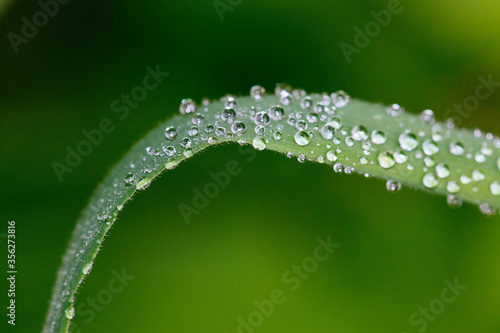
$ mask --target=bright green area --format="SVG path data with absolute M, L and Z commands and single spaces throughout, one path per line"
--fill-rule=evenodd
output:
M 4 84 L 1 92 L 2 206 L 3 233 L 8 219 L 17 220 L 18 289 L 18 331 L 40 331 L 56 272 L 75 222 L 97 184 L 133 143 L 178 109 L 181 98 L 219 97 L 227 93 L 248 94 L 249 86 L 258 83 L 270 90 L 281 80 L 314 92 L 344 89 L 356 98 L 386 104 L 397 102 L 415 113 L 430 107 L 441 120 L 446 110 L 475 92 L 479 76 L 500 78 L 497 20 L 498 6 L 487 2 L 412 2 L 347 65 L 340 50 L 340 42 L 352 42 L 355 28 L 371 21 L 370 11 L 386 8 L 387 2 L 356 3 L 274 1 L 266 4 L 244 1 L 220 21 L 210 1 L 193 3 L 155 4 L 124 3 L 112 4 L 68 3 L 16 56 L 4 37 L 1 73 Z M 258 152 L 256 159 L 248 165 L 233 144 L 204 152 L 158 180 L 128 204 L 115 225 L 77 299 L 81 303 L 107 289 L 114 268 L 136 277 L 90 320 L 89 312 L 75 316 L 74 322 L 85 332 L 117 331 L 236 332 L 238 316 L 247 318 L 255 309 L 252 302 L 267 299 L 274 288 L 283 290 L 287 298 L 255 331 L 324 332 L 415 332 L 422 326 L 411 326 L 407 317 L 440 296 L 447 278 L 469 286 L 428 328 L 427 332 L 495 332 L 499 330 L 498 258 L 499 218 L 487 219 L 469 204 L 456 211 L 447 207 L 444 198 L 404 189 L 396 194 L 386 192 L 384 181 L 334 174 L 330 167 L 299 163 L 270 152 Z M 210 182 L 209 171 L 221 171 L 234 158 L 244 169 L 188 226 L 184 222 L 177 205 L 191 202 L 194 190 Z M 81 130 L 97 128 L 105 116 L 117 126 L 60 184 L 50 165 L 55 160 L 64 163 L 66 146 L 75 147 L 84 137 Z M 122 121 L 111 110 L 111 102 L 142 82 L 146 67 L 158 64 L 171 75 Z M 293 293 L 280 277 L 290 268 L 313 254 L 317 237 L 329 236 L 341 246 Z M 463 127 L 478 127 L 498 135 L 500 95 L 494 93 L 462 122 Z M 19 2 L 5 12 L 0 28 L 3 34 L 21 29 L 20 17 L 33 15 L 39 7 Z

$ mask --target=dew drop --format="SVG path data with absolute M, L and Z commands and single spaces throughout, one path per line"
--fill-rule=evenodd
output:
M 400 190 L 401 188 L 401 183 L 398 182 L 394 180 L 388 180 L 386 183 L 386 189 L 390 192 L 395 192 Z
M 439 148 L 437 145 L 437 143 L 431 140 L 427 140 L 423 142 L 422 147 L 423 150 L 426 155 L 431 156 L 432 156 L 438 153 L 439 152 Z
M 481 171 L 477 169 L 474 169 L 472 173 L 472 179 L 477 182 L 481 182 L 481 181 L 485 180 L 485 174 Z
M 500 182 L 496 181 L 492 183 L 491 182 L 490 187 L 491 193 L 495 196 L 499 196 L 500 194 Z
M 93 261 L 91 261 L 82 268 L 82 273 L 86 275 L 88 275 L 92 269 L 93 265 Z
M 310 140 L 310 136 L 307 132 L 303 131 L 300 131 L 296 133 L 294 137 L 296 143 L 301 146 L 305 146 L 309 144 Z
M 252 142 L 252 146 L 257 150 L 264 150 L 266 147 L 266 143 L 264 138 L 260 137 L 255 137 Z
M 387 152 L 382 152 L 384 153 L 379 154 L 378 159 L 379 164 L 382 168 L 387 169 L 388 169 L 392 168 L 395 164 L 395 160 L 392 154 L 391 154 Z
M 341 127 L 342 123 L 340 119 L 341 118 L 335 117 L 334 116 L 328 124 L 334 128 L 334 129 L 339 130 Z
M 451 193 L 456 193 L 460 191 L 460 187 L 458 183 L 455 181 L 449 181 L 447 184 L 447 191 Z
M 450 170 L 448 166 L 444 163 L 441 163 L 437 165 L 435 169 L 436 171 L 437 176 L 440 178 L 446 178 L 450 176 Z
M 409 132 L 404 132 L 404 133 L 400 135 L 399 140 L 400 145 L 403 150 L 408 151 L 412 151 L 418 146 L 418 142 L 416 137 L 413 133 Z
M 167 140 L 173 140 L 177 137 L 178 133 L 176 128 L 174 127 L 167 127 L 165 131 L 165 136 Z
M 374 144 L 380 145 L 385 143 L 386 141 L 386 136 L 384 132 L 379 130 L 373 130 L 371 134 L 371 139 Z
M 343 165 L 341 163 L 338 163 L 334 164 L 333 168 L 334 172 L 339 173 L 343 172 Z
M 344 169 L 344 173 L 347 175 L 352 175 L 354 171 L 354 168 L 350 166 L 346 166 Z
M 237 135 L 239 136 L 244 134 L 247 130 L 246 126 L 243 122 L 239 121 L 235 121 L 231 126 L 231 129 L 232 133 Z
M 232 108 L 225 108 L 221 113 L 221 118 L 224 122 L 231 123 L 232 123 L 235 117 L 236 117 L 236 113 L 234 109 Z
M 125 183 L 128 185 L 132 185 L 135 181 L 135 177 L 134 173 L 128 173 L 125 177 Z
M 306 158 L 304 154 L 299 154 L 297 158 L 298 162 L 303 163 L 305 162 Z
M 300 105 L 302 109 L 307 109 L 311 107 L 313 103 L 312 98 L 310 96 L 306 96 L 302 98 L 300 102 Z
M 254 121 L 256 125 L 266 126 L 264 127 L 266 127 L 270 125 L 271 121 L 271 119 L 269 115 L 264 111 L 259 111 L 255 116 Z
M 465 151 L 463 144 L 459 142 L 452 142 L 450 145 L 450 153 L 456 156 L 459 156 L 464 155 Z
M 257 101 L 258 101 L 262 100 L 263 96 L 265 93 L 265 88 L 259 85 L 254 85 L 256 86 L 252 86 L 250 90 L 250 96 Z
M 447 197 L 447 203 L 450 208 L 459 208 L 462 206 L 463 202 L 463 200 L 452 194 L 448 194 Z
M 280 106 L 276 105 L 269 108 L 269 116 L 275 121 L 280 121 L 285 118 L 285 113 L 283 108 Z
M 433 173 L 427 173 L 423 178 L 423 182 L 424 186 L 430 189 L 437 187 L 438 183 L 439 183 L 436 177 Z
M 197 136 L 199 134 L 199 130 L 197 126 L 192 126 L 188 131 L 188 135 L 192 137 Z
M 395 117 L 400 115 L 404 112 L 404 108 L 397 104 L 393 104 L 387 108 L 386 111 L 388 115 Z
M 333 151 L 328 151 L 326 155 L 328 161 L 329 160 L 330 162 L 334 162 L 338 160 L 338 158 L 337 154 Z
M 65 315 L 67 319 L 73 319 L 75 315 L 75 310 L 73 306 L 72 305 L 65 310 Z
M 428 109 L 426 110 L 424 110 L 420 115 L 420 117 L 423 123 L 431 125 L 434 124 L 435 120 L 435 116 L 433 111 Z
M 225 108 L 235 108 L 238 104 L 236 98 L 230 95 L 229 95 L 225 97 L 225 103 L 224 101 Z
M 394 153 L 394 157 L 395 161 L 399 164 L 402 164 L 406 162 L 407 162 L 408 158 L 406 154 L 402 151 L 397 151 Z
M 346 137 L 345 142 L 345 143 L 348 147 L 352 147 L 354 145 L 354 141 L 352 137 L 350 136 L 348 137 Z
M 183 99 L 181 102 L 179 109 L 180 113 L 184 115 L 186 114 L 193 113 L 196 111 L 196 103 L 191 99 Z
M 314 123 L 318 122 L 318 114 L 314 112 L 311 112 L 307 114 L 306 118 L 309 123 Z
M 333 126 L 329 124 L 326 124 L 322 127 L 321 132 L 322 136 L 327 140 L 332 140 L 336 133 L 336 129 Z
M 344 107 L 348 104 L 350 100 L 350 96 L 344 91 L 341 90 L 336 92 L 331 95 L 332 101 L 335 107 L 338 108 Z
M 351 134 L 353 139 L 357 141 L 364 141 L 368 139 L 368 133 L 367 129 L 363 126 L 359 125 L 361 126 L 356 126 L 352 129 Z
M 298 120 L 295 124 L 296 129 L 300 131 L 306 130 L 308 127 L 308 125 L 306 121 L 302 120 Z
M 492 208 L 486 203 L 483 203 L 479 205 L 479 209 L 482 214 L 487 216 L 491 216 L 495 214 L 495 210 Z
M 198 126 L 202 124 L 204 120 L 204 115 L 199 113 L 198 113 L 193 116 L 192 120 L 191 120 L 193 125 L 197 125 Z
M 278 141 L 281 140 L 282 137 L 282 133 L 279 131 L 277 131 L 273 133 L 273 135 L 274 139 Z
M 192 142 L 190 138 L 186 137 L 181 140 L 180 145 L 184 148 L 190 148 L 192 146 Z

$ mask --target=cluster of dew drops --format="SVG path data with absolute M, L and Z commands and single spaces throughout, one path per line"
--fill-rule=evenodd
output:
M 240 106 L 235 96 L 227 95 L 219 100 L 224 104 L 213 122 L 205 123 L 205 113 L 209 111 L 210 100 L 204 98 L 199 106 L 191 99 L 182 99 L 179 110 L 182 115 L 191 115 L 190 122 L 186 128 L 165 127 L 165 143 L 158 148 L 146 147 L 146 154 L 153 157 L 165 156 L 175 158 L 183 155 L 187 158 L 193 154 L 193 148 L 203 142 L 212 143 L 223 138 L 232 138 L 241 136 L 252 130 L 256 133 L 251 143 L 256 150 L 264 150 L 268 142 L 263 135 L 268 129 L 275 141 L 282 140 L 284 126 L 290 126 L 296 130 L 293 139 L 298 146 L 307 146 L 316 133 L 332 143 L 326 146 L 328 153 L 317 156 L 316 161 L 322 163 L 326 161 L 332 163 L 334 171 L 352 175 L 357 164 L 376 164 L 384 169 L 389 169 L 398 164 L 406 165 L 407 170 L 412 170 L 416 167 L 409 163 L 409 154 L 424 161 L 422 184 L 427 188 L 434 189 L 443 181 L 448 194 L 447 203 L 452 207 L 461 207 L 462 201 L 458 196 L 462 187 L 485 181 L 486 176 L 479 166 L 493 156 L 495 149 L 500 149 L 500 140 L 489 133 L 485 134 L 478 130 L 474 130 L 474 136 L 483 139 L 482 148 L 475 152 L 466 149 L 464 143 L 457 141 L 451 142 L 446 148 L 451 155 L 462 156 L 473 161 L 479 165 L 471 174 L 459 174 L 453 181 L 453 170 L 445 163 L 436 164 L 433 157 L 443 149 L 440 143 L 455 126 L 451 120 L 443 124 L 435 123 L 435 117 L 432 110 L 424 110 L 420 115 L 421 122 L 432 127 L 431 137 L 425 139 L 426 133 L 422 132 L 414 133 L 404 127 L 403 121 L 399 124 L 402 129 L 398 139 L 400 149 L 394 152 L 383 152 L 378 155 L 375 162 L 368 160 L 372 145 L 383 145 L 387 139 L 384 131 L 375 129 L 370 133 L 362 124 L 351 128 L 342 125 L 340 109 L 348 105 L 351 97 L 343 91 L 308 95 L 303 89 L 294 89 L 284 84 L 277 84 L 275 94 L 279 99 L 279 104 L 270 106 L 263 103 L 266 92 L 264 87 L 256 85 L 250 88 L 250 95 L 256 104 L 248 108 Z M 357 142 L 361 143 L 364 153 L 357 162 L 347 165 L 337 162 L 342 151 L 339 146 L 342 141 L 349 148 Z M 145 167 L 137 173 L 131 172 L 125 178 L 125 183 L 143 189 L 150 184 L 146 177 L 138 180 L 136 174 L 147 174 L 157 169 L 159 165 Z M 404 113 L 404 108 L 394 103 L 385 110 L 389 116 L 398 117 Z M 489 183 L 489 189 L 494 196 L 500 196 L 500 181 L 494 180 Z M 390 180 L 385 184 L 388 191 L 399 191 L 402 185 L 394 180 Z M 492 215 L 496 211 L 484 203 L 478 206 L 483 214 Z M 285 111 L 295 100 L 297 104 L 298 111 Z M 299 154 L 296 159 L 302 163 L 308 158 L 303 154 Z M 165 166 L 168 169 L 175 166 L 177 162 L 167 162 Z M 500 170 L 500 158 L 496 159 L 497 170 Z M 288 152 L 287 157 L 293 157 L 294 153 Z M 180 138 L 181 132 L 187 134 Z M 473 187 L 473 191 L 477 191 L 477 187 Z

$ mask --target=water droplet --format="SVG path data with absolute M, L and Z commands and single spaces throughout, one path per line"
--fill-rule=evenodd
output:
M 277 131 L 273 133 L 273 135 L 274 139 L 278 141 L 281 140 L 282 137 L 282 133 L 279 131 Z
M 192 146 L 192 142 L 190 138 L 186 137 L 181 140 L 180 145 L 184 148 L 190 148 Z
M 424 110 L 420 115 L 420 117 L 423 123 L 431 125 L 434 124 L 435 120 L 435 116 L 433 111 L 428 109 L 426 110 Z
M 338 108 L 344 107 L 348 104 L 350 100 L 350 96 L 344 91 L 341 90 L 336 92 L 331 95 L 332 101 L 335 107 Z
M 334 162 L 338 160 L 338 158 L 337 154 L 333 151 L 328 151 L 326 156 L 329 161 Z
M 93 261 L 91 261 L 82 268 L 82 273 L 86 275 L 88 275 L 92 269 L 93 265 Z
M 191 120 L 193 125 L 197 125 L 198 126 L 202 124 L 204 120 L 204 115 L 199 113 L 198 113 L 193 116 L 192 120 Z
M 388 115 L 395 117 L 400 115 L 404 112 L 404 108 L 397 104 L 393 104 L 387 108 L 386 111 Z
M 456 156 L 460 156 L 464 154 L 465 152 L 465 150 L 463 144 L 460 142 L 452 142 L 450 145 L 450 153 Z
M 500 194 L 500 182 L 496 181 L 492 183 L 491 182 L 490 187 L 491 193 L 495 196 L 499 196 Z
M 250 96 L 257 101 L 258 101 L 262 100 L 263 96 L 265 93 L 265 88 L 259 85 L 254 85 L 256 86 L 252 86 L 250 90 Z
M 304 154 L 299 154 L 297 158 L 298 162 L 303 163 L 305 162 L 306 158 Z
M 174 127 L 167 127 L 165 131 L 165 136 L 167 140 L 173 140 L 177 137 L 178 133 L 176 128 Z
M 255 116 L 254 121 L 256 125 L 266 126 L 264 127 L 266 127 L 270 125 L 271 121 L 271 119 L 269 115 L 264 111 L 259 111 Z
M 436 177 L 433 173 L 427 173 L 423 178 L 423 182 L 424 186 L 430 189 L 437 187 L 437 186 L 439 183 Z
M 500 172 L 500 156 L 497 160 L 497 168 Z
M 371 134 L 371 139 L 374 144 L 380 145 L 385 143 L 386 141 L 386 136 L 384 132 L 379 130 L 373 130 Z
M 339 130 L 341 127 L 342 123 L 340 119 L 341 118 L 335 117 L 334 116 L 328 124 L 337 130 Z
M 463 202 L 463 200 L 452 194 L 448 194 L 447 197 L 447 203 L 450 208 L 459 208 L 462 206 Z
M 188 135 L 192 137 L 197 136 L 199 134 L 199 130 L 197 126 L 192 126 L 188 131 Z
M 346 137 L 345 142 L 345 143 L 348 147 L 352 147 L 354 145 L 354 141 L 352 137 L 350 136 L 348 137 Z
M 73 319 L 75 315 L 75 310 L 73 306 L 72 305 L 65 310 L 65 315 L 67 319 Z
M 404 133 L 400 135 L 399 140 L 400 145 L 403 150 L 408 151 L 413 151 L 418 145 L 417 137 L 412 133 L 410 132 L 404 132 Z
M 235 117 L 236 117 L 236 113 L 234 109 L 232 108 L 225 108 L 221 113 L 221 118 L 224 122 L 231 123 L 232 123 Z
M 472 179 L 477 182 L 481 182 L 481 181 L 485 180 L 485 174 L 481 171 L 477 169 L 474 169 L 472 173 Z
M 306 118 L 309 123 L 316 123 L 318 120 L 318 114 L 314 112 L 311 112 L 307 114 Z
M 335 136 L 336 132 L 335 128 L 329 124 L 326 124 L 322 127 L 321 132 L 322 136 L 327 140 L 331 140 Z
M 346 166 L 344 169 L 344 173 L 347 175 L 352 175 L 354 171 L 354 168 L 350 166 Z
M 437 176 L 440 178 L 446 178 L 450 176 L 450 170 L 448 166 L 444 163 L 441 163 L 437 165 L 435 169 L 436 171 Z
M 390 169 L 391 168 L 395 165 L 395 161 L 393 155 L 387 152 L 382 152 L 384 153 L 379 154 L 378 159 L 379 164 L 382 168 L 386 169 Z
M 296 129 L 300 131 L 306 130 L 308 127 L 308 125 L 306 121 L 302 120 L 298 120 L 295 125 Z
M 135 181 L 135 177 L 134 173 L 128 173 L 125 177 L 125 183 L 128 185 L 132 185 Z
M 432 156 L 438 153 L 439 152 L 439 148 L 437 145 L 437 143 L 431 140 L 427 140 L 423 142 L 422 147 L 425 154 L 429 156 Z
M 233 96 L 229 95 L 225 97 L 225 103 L 224 101 L 225 108 L 235 108 L 238 104 L 237 99 Z
M 408 158 L 406 154 L 402 151 L 397 151 L 394 153 L 394 157 L 395 161 L 399 164 L 402 164 L 406 162 L 407 162 Z
M 247 130 L 246 126 L 243 122 L 239 121 L 237 121 L 232 124 L 231 129 L 232 133 L 237 135 L 239 136 L 244 134 Z
M 461 175 L 463 176 L 460 176 L 460 182 L 465 185 L 468 184 L 469 184 L 473 181 L 470 178 L 465 175 Z
M 179 109 L 180 113 L 184 115 L 187 114 L 195 112 L 196 108 L 196 103 L 191 99 L 183 99 L 181 102 Z
M 281 121 L 283 118 L 284 120 L 285 114 L 284 109 L 280 106 L 278 105 L 276 105 L 269 108 L 269 114 L 273 121 Z
M 170 157 L 174 155 L 176 153 L 176 149 L 172 146 L 167 146 L 169 147 L 162 147 L 163 150 L 166 155 Z
M 458 183 L 455 181 L 449 181 L 447 184 L 447 191 L 451 193 L 456 193 L 460 191 L 460 187 Z
M 303 131 L 300 131 L 296 133 L 294 137 L 296 143 L 301 146 L 305 146 L 309 144 L 310 140 L 310 136 L 307 132 Z
M 255 137 L 252 142 L 253 147 L 257 150 L 264 150 L 266 147 L 266 143 L 264 138 L 260 137 Z
M 491 216 L 495 214 L 495 210 L 492 208 L 486 203 L 483 203 L 479 205 L 479 209 L 481 213 L 487 216 Z
M 300 104 L 302 109 L 307 109 L 311 107 L 313 103 L 312 98 L 310 96 L 306 96 L 301 99 Z
M 367 129 L 363 126 L 355 126 L 352 130 L 351 132 L 352 136 L 353 139 L 357 141 L 364 141 L 368 139 L 368 133 Z
M 280 94 L 280 102 L 284 105 L 289 105 L 292 101 L 293 98 L 292 95 L 288 92 L 285 91 Z
M 479 152 L 477 152 L 474 157 L 475 161 L 479 163 L 483 163 L 486 162 L 486 156 Z
M 343 172 L 343 165 L 341 163 L 338 163 L 334 164 L 333 168 L 334 172 L 339 173 Z
M 401 183 L 398 182 L 394 180 L 388 180 L 386 183 L 386 189 L 391 192 L 395 192 L 400 190 L 401 188 Z
M 215 129 L 215 128 L 212 124 L 208 124 L 205 128 L 205 132 L 208 133 L 212 133 Z
M 183 153 L 183 155 L 187 158 L 191 157 L 193 154 L 193 150 L 190 148 L 186 149 Z
M 138 190 L 143 190 L 147 188 L 151 183 L 151 179 L 142 179 L 137 183 L 136 188 Z
M 435 162 L 433 158 L 428 156 L 424 158 L 424 162 L 427 167 L 431 167 L 435 165 Z

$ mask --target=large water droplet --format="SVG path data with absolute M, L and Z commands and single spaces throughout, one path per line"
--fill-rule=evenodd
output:
M 438 153 L 439 152 L 439 148 L 437 145 L 437 143 L 431 140 L 427 140 L 423 142 L 422 147 L 423 150 L 426 155 L 431 156 L 432 156 Z
M 264 111 L 259 111 L 255 116 L 254 121 L 256 125 L 261 125 L 266 127 L 270 125 L 271 121 L 270 116 Z
M 296 133 L 294 137 L 296 143 L 301 146 L 305 146 L 309 144 L 310 140 L 310 134 L 305 131 L 300 131 Z
M 179 109 L 180 113 L 184 115 L 186 114 L 193 113 L 196 111 L 196 103 L 191 99 L 183 99 L 181 102 Z
M 221 113 L 221 118 L 224 122 L 231 123 L 232 123 L 235 117 L 236 117 L 236 113 L 234 109 L 232 108 L 225 108 Z
M 312 98 L 310 96 L 306 96 L 301 99 L 300 104 L 302 109 L 307 109 L 311 107 L 313 103 Z
M 382 168 L 387 169 L 388 169 L 392 168 L 395 164 L 395 160 L 393 156 L 393 155 L 388 152 L 384 152 L 380 154 L 379 153 L 378 160 L 379 164 Z
M 328 140 L 334 139 L 332 138 L 335 136 L 336 132 L 335 128 L 329 124 L 325 124 L 322 128 L 321 131 L 322 137 Z
M 359 125 L 361 126 L 356 126 L 352 129 L 351 134 L 352 134 L 352 138 L 357 141 L 364 141 L 368 139 L 368 133 L 367 129 L 363 126 Z
M 167 146 L 169 147 L 162 147 L 163 150 L 166 155 L 170 157 L 174 155 L 176 153 L 176 149 L 172 146 Z
M 386 109 L 387 114 L 388 114 L 394 117 L 401 115 L 404 111 L 404 108 L 397 104 L 393 104 Z
M 326 156 L 329 161 L 334 162 L 338 160 L 338 158 L 337 154 L 333 151 L 328 151 Z
M 423 178 L 423 182 L 424 186 L 431 189 L 437 187 L 437 186 L 439 183 L 436 177 L 433 173 L 427 173 Z
M 420 115 L 422 122 L 430 125 L 434 124 L 435 120 L 435 116 L 433 111 L 428 109 L 426 110 L 424 110 Z
M 242 135 L 247 132 L 246 126 L 243 122 L 239 121 L 235 121 L 231 126 L 231 129 L 232 133 L 238 135 L 238 136 Z
M 447 191 L 451 193 L 456 193 L 460 191 L 460 185 L 455 181 L 449 181 L 447 184 Z
M 284 120 L 285 114 L 284 109 L 280 106 L 278 105 L 276 105 L 269 108 L 269 116 L 275 121 L 281 121 L 283 118 Z
M 257 150 L 264 150 L 266 147 L 266 143 L 264 138 L 260 137 L 255 137 L 252 142 L 252 146 Z
M 265 93 L 265 88 L 259 85 L 254 85 L 256 86 L 252 86 L 250 90 L 250 96 L 257 101 L 263 100 L 262 99 Z
M 472 173 L 472 179 L 477 182 L 481 182 L 481 181 L 485 180 L 485 175 L 481 170 L 475 169 Z
M 193 116 L 192 120 L 191 120 L 193 125 L 197 125 L 198 126 L 202 124 L 204 120 L 204 115 L 199 113 L 198 113 Z
M 371 139 L 374 144 L 380 145 L 385 143 L 386 141 L 386 136 L 384 132 L 379 130 L 373 130 L 371 134 Z
M 456 156 L 459 156 L 464 155 L 465 151 L 463 144 L 460 142 L 452 142 L 450 145 L 450 153 Z
M 386 183 L 386 189 L 391 192 L 395 192 L 400 190 L 401 188 L 401 183 L 398 182 L 394 180 L 388 180 Z
M 496 181 L 492 183 L 491 182 L 490 187 L 491 193 L 495 196 L 499 196 L 500 194 L 500 182 Z
M 405 132 L 400 135 L 399 140 L 400 145 L 403 150 L 408 151 L 413 151 L 418 145 L 417 137 L 412 133 L 410 132 Z
M 73 319 L 75 315 L 75 310 L 73 306 L 74 305 L 70 305 L 70 307 L 68 307 L 65 311 L 65 315 L 67 319 Z
M 446 178 L 450 176 L 450 170 L 448 166 L 444 163 L 441 163 L 437 165 L 435 169 L 436 171 L 437 176 L 440 178 Z
M 399 164 L 402 164 L 406 162 L 407 162 L 408 158 L 406 154 L 402 151 L 397 151 L 394 153 L 394 157 L 395 161 Z
M 173 140 L 177 137 L 178 133 L 176 128 L 174 127 L 167 127 L 165 131 L 165 136 L 167 140 Z
M 331 95 L 332 101 L 335 107 L 338 108 L 344 107 L 348 104 L 350 100 L 350 96 L 344 91 L 341 90 L 336 92 Z

